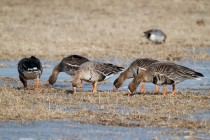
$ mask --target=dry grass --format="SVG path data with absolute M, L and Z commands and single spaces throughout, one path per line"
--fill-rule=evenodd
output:
M 64 56 L 72 54 L 80 54 L 89 57 L 121 57 L 125 58 L 150 57 L 157 58 L 162 60 L 169 59 L 175 60 L 185 57 L 191 57 L 195 59 L 210 59 L 210 55 L 204 50 L 209 47 L 210 28 L 208 26 L 210 23 L 210 1 L 206 0 L 164 0 L 160 1 L 152 0 L 132 0 L 128 1 L 114 0 L 93 0 L 89 1 L 77 0 L 44 0 L 46 1 L 38 0 L 2 0 L 0 4 L 0 59 L 12 59 L 20 58 L 31 55 L 35 55 L 41 58 L 49 58 L 60 59 Z M 154 45 L 148 42 L 143 36 L 143 31 L 147 30 L 153 28 L 160 28 L 165 31 L 168 37 L 165 46 L 159 45 Z
M 165 98 L 160 94 L 140 94 L 130 97 L 125 96 L 125 92 L 116 93 L 110 92 L 100 92 L 96 94 L 88 92 L 79 92 L 75 94 L 67 94 L 65 89 L 55 89 L 47 85 L 43 85 L 38 92 L 31 90 L 25 90 L 10 86 L 0 86 L 0 121 L 11 120 L 41 120 L 60 119 L 64 119 L 87 123 L 106 125 L 122 126 L 131 127 L 137 126 L 146 127 L 152 127 L 183 128 L 189 130 L 191 134 L 194 133 L 204 133 L 209 135 L 210 124 L 210 120 L 204 117 L 202 120 L 193 119 L 193 114 L 202 113 L 210 109 L 210 98 L 208 94 L 179 93 L 175 96 L 168 94 Z

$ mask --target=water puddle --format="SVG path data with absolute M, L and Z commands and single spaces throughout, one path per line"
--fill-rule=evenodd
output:
M 200 113 L 194 114 L 184 115 L 181 117 L 182 119 L 191 120 L 208 121 L 210 121 L 210 110 L 201 110 Z
M 124 127 L 106 126 L 90 124 L 86 124 L 68 121 L 60 120 L 56 120 L 52 121 L 38 121 L 19 123 L 14 121 L 2 122 L 0 125 L 0 139 L 32 140 L 43 139 L 89 139 L 93 140 L 94 139 L 117 139 L 126 140 L 131 138 L 134 139 L 165 139 L 184 140 L 185 135 L 189 137 L 190 131 L 184 130 L 180 130 L 161 128 L 151 128 L 129 127 Z M 177 134 L 182 133 L 182 135 L 177 136 L 169 134 L 166 134 L 170 132 L 177 133 Z M 206 135 L 202 135 L 202 138 L 208 138 Z M 196 135 L 196 137 L 200 137 L 201 135 Z M 163 135 L 161 134 L 166 133 Z

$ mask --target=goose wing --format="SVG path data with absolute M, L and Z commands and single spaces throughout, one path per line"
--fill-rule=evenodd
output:
M 39 77 L 40 77 L 43 71 L 42 65 L 40 61 L 40 60 L 33 56 L 29 57 L 31 58 L 23 58 L 23 59 L 19 61 L 18 66 L 18 71 L 20 76 L 23 77 L 27 78 L 31 77 L 33 77 L 31 78 L 36 77 L 37 73 Z M 30 76 L 31 75 L 33 76 Z
M 170 82 L 174 81 L 176 83 L 181 82 L 187 79 L 192 79 L 200 77 L 204 77 L 203 76 L 202 74 L 191 69 L 180 65 L 178 65 L 174 63 L 155 63 L 151 68 L 154 73 L 155 77 L 156 75 L 157 80 L 159 80 L 163 82 Z
M 62 62 L 61 60 L 60 67 L 61 71 L 69 73 L 70 75 L 74 75 L 75 74 L 75 70 L 76 71 L 79 69 L 80 65 L 90 60 L 88 60 L 88 59 L 82 56 L 76 55 L 70 55 L 70 56 L 63 58 Z
M 36 57 L 32 56 L 29 58 L 23 58 L 23 59 L 19 61 L 18 66 L 18 70 L 19 72 L 30 71 L 41 71 L 41 73 L 43 69 L 40 61 Z
M 145 70 L 152 64 L 157 62 L 159 61 L 149 58 L 144 58 L 140 59 L 137 59 L 131 63 L 130 68 L 129 66 L 129 71 L 131 71 L 131 74 L 132 72 L 134 77 L 143 71 L 147 71 Z
M 123 67 L 119 67 L 119 66 L 108 63 L 98 63 L 96 64 L 95 62 L 95 71 L 96 71 L 101 74 L 105 77 L 107 78 L 108 77 L 113 76 L 111 75 L 116 74 L 124 69 Z
M 70 55 L 70 56 L 63 58 L 63 60 L 61 62 L 62 64 L 70 66 L 74 68 L 74 67 L 77 68 L 82 64 L 85 62 L 90 61 L 88 59 L 82 56 L 76 55 Z

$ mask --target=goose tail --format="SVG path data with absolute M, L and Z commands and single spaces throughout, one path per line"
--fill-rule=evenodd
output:
M 197 80 L 201 80 L 202 79 L 200 78 L 205 76 L 201 73 L 197 72 L 195 72 L 195 77 L 196 75 L 195 79 Z

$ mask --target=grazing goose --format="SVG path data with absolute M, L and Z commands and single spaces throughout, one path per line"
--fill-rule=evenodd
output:
M 166 37 L 166 35 L 162 30 L 158 29 L 150 29 L 152 30 L 145 31 L 144 34 L 147 39 L 158 44 L 159 43 L 165 43 Z
M 18 64 L 18 68 L 19 78 L 22 83 L 23 83 L 25 89 L 26 87 L 27 89 L 27 80 L 36 79 L 36 86 L 35 90 L 39 89 L 38 88 L 39 79 L 41 75 L 43 70 L 42 65 L 39 59 L 33 56 L 29 57 L 31 58 L 24 58 L 20 60 Z
M 114 89 L 113 90 L 115 91 L 120 87 L 122 86 L 124 81 L 127 79 L 136 77 L 139 73 L 146 71 L 147 68 L 152 64 L 157 62 L 159 61 L 149 58 L 144 58 L 140 59 L 137 59 L 130 64 L 129 68 L 122 72 L 119 76 L 114 82 L 113 85 L 114 85 Z M 144 92 L 144 88 L 145 84 L 143 82 L 142 85 L 141 92 Z M 155 86 L 156 92 L 158 92 L 158 87 L 157 85 Z
M 58 75 L 60 72 L 64 72 L 69 75 L 74 75 L 77 70 L 79 69 L 80 65 L 84 63 L 85 62 L 90 61 L 86 58 L 78 55 L 70 55 L 70 56 L 63 58 L 61 62 L 54 67 L 52 74 L 49 78 L 49 83 L 52 85 L 56 82 Z M 82 86 L 82 82 L 81 85 L 79 86 Z
M 163 94 L 165 97 L 166 93 L 166 86 L 167 84 L 172 85 L 172 93 L 174 96 L 175 92 L 175 84 L 176 84 L 183 81 L 187 79 L 195 79 L 200 77 L 204 77 L 203 74 L 202 74 L 191 69 L 183 66 L 172 63 L 166 62 L 160 62 L 150 65 L 144 73 L 141 73 L 133 79 L 133 81 L 128 85 L 129 94 L 130 96 L 130 92 L 133 93 L 141 82 L 150 82 L 159 85 L 163 85 L 164 87 Z
M 121 67 L 108 63 L 101 63 L 93 61 L 89 61 L 82 64 L 79 69 L 73 77 L 72 85 L 73 87 L 73 92 L 76 92 L 76 88 L 77 88 L 79 84 L 82 80 L 92 83 L 93 87 L 93 93 L 97 92 L 97 83 L 106 79 L 119 72 L 123 70 L 123 67 Z

